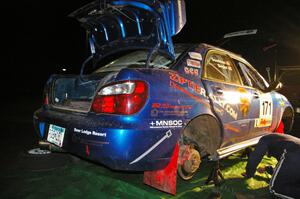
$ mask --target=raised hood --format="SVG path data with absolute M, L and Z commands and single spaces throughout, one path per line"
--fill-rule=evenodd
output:
M 185 24 L 186 20 L 185 9 L 185 4 L 184 0 L 101 0 L 97 0 L 86 5 L 70 14 L 69 16 L 77 19 L 87 31 L 91 52 L 95 56 L 101 58 L 118 51 L 129 49 L 151 49 L 157 46 L 158 50 L 164 53 L 174 60 L 175 56 L 173 44 L 171 37 L 179 33 Z

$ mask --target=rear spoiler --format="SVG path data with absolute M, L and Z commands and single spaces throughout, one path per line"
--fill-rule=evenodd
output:
M 223 36 L 223 38 L 228 38 L 242 36 L 257 34 L 258 30 L 256 29 L 248 29 L 250 30 L 245 30 L 239 31 L 228 33 Z

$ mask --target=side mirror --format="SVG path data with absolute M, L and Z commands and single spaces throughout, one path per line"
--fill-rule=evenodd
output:
M 275 82 L 271 82 L 268 88 L 266 88 L 265 92 L 266 90 L 266 92 L 277 91 L 281 89 L 282 89 L 283 85 L 280 81 L 273 81 Z

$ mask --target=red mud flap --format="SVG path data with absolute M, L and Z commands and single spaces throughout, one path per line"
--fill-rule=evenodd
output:
M 163 169 L 155 171 L 145 171 L 144 174 L 144 183 L 157 189 L 174 195 L 176 194 L 176 190 L 177 170 L 177 163 L 178 157 L 179 147 L 178 143 L 177 143 L 170 161 L 168 165 Z
M 280 121 L 279 125 L 276 130 L 276 132 L 280 134 L 284 134 L 284 125 L 282 121 Z

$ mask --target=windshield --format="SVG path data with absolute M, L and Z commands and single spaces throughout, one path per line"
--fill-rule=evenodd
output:
M 146 62 L 149 51 L 143 50 L 139 50 L 137 51 L 131 52 L 116 59 L 115 59 L 102 67 L 93 72 L 96 73 L 112 71 L 119 71 L 124 68 L 141 68 L 145 67 Z M 151 69 L 152 68 L 159 68 L 168 69 L 171 65 L 174 62 L 165 56 L 161 54 L 157 53 L 155 53 L 152 57 L 150 64 Z M 187 46 L 183 47 L 179 47 L 175 48 L 175 58 L 177 59 L 187 48 Z

